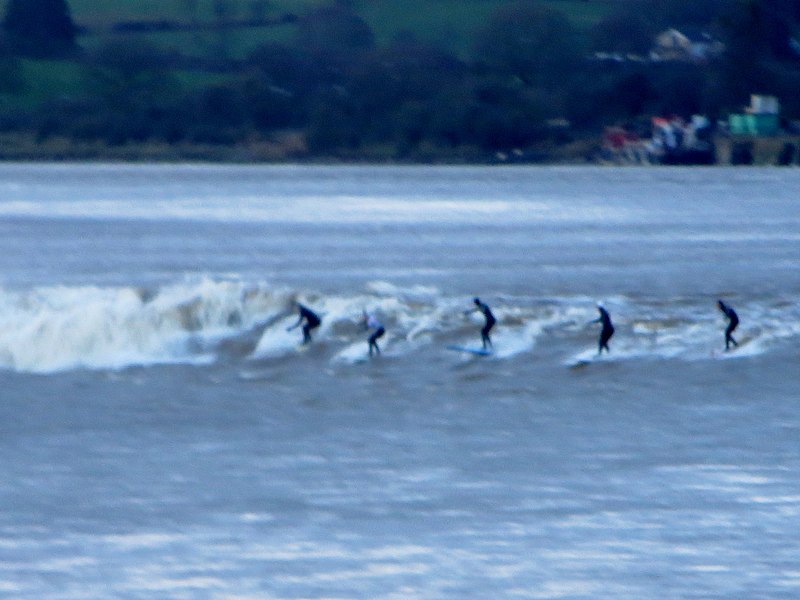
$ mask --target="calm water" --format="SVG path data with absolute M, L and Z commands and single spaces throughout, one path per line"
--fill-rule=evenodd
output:
M 574 599 L 797 598 L 800 593 L 800 369 L 800 169 L 702 169 L 136 166 L 3 164 L 0 171 L 0 595 L 12 598 L 404 598 L 545 598 Z M 481 318 L 463 315 L 477 294 L 498 316 L 492 356 L 482 358 L 446 349 L 450 344 L 478 347 Z M 324 319 L 310 347 L 302 348 L 290 302 L 296 297 L 317 310 Z M 617 325 L 611 354 L 595 360 L 597 302 L 605 304 Z M 367 309 L 388 326 L 380 357 L 369 361 L 360 316 Z M 724 319 L 714 304 L 721 297 L 734 306 L 741 319 L 738 350 L 724 353 Z

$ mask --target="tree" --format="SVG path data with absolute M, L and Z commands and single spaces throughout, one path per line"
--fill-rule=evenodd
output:
M 679 29 L 688 26 L 705 28 L 713 24 L 719 17 L 732 9 L 739 0 L 643 0 L 639 8 L 640 14 L 645 15 L 659 28 L 674 27 Z
M 298 29 L 299 37 L 298 41 L 300 46 L 322 53 L 344 53 L 350 55 L 372 49 L 375 42 L 373 33 L 367 23 L 353 10 L 344 3 L 321 6 L 300 19 Z
M 250 18 L 256 22 L 265 20 L 268 12 L 273 8 L 272 4 L 272 0 L 250 0 L 249 5 L 248 4 Z
M 111 143 L 124 143 L 131 140 L 139 141 L 159 137 L 161 131 L 168 129 L 167 114 L 182 95 L 181 85 L 170 73 L 169 68 L 171 57 L 157 47 L 144 42 L 116 41 L 108 43 L 87 56 L 87 62 L 93 65 L 87 72 L 85 84 L 89 99 L 98 105 L 96 111 L 89 110 L 79 119 L 85 127 L 81 135 L 88 139 L 95 137 L 103 139 Z M 62 126 L 69 126 L 68 122 Z
M 0 93 L 18 93 L 24 86 L 24 78 L 19 58 L 14 55 L 6 40 L 0 38 Z
M 62 56 L 75 50 L 76 27 L 72 20 L 69 6 L 65 0 L 9 0 L 3 26 L 15 51 L 21 54 L 37 57 L 49 57 Z
M 488 70 L 506 74 L 516 78 L 528 85 L 539 86 L 550 86 L 562 82 L 565 75 L 575 71 L 583 55 L 576 32 L 568 20 L 562 13 L 527 2 L 516 2 L 500 8 L 494 13 L 487 26 L 478 36 L 475 51 L 475 62 Z
M 295 48 L 275 42 L 268 42 L 259 46 L 252 51 L 246 60 L 247 65 L 254 68 L 265 77 L 270 85 L 277 86 L 295 94 L 306 95 L 319 85 L 322 75 L 320 66 L 304 48 Z
M 617 52 L 625 54 L 630 53 L 646 56 L 652 45 L 653 38 L 657 31 L 655 27 L 642 15 L 629 9 L 609 15 L 591 29 L 591 38 L 593 49 L 599 52 Z
M 750 94 L 757 92 L 778 95 L 783 100 L 791 104 L 796 94 L 797 82 L 800 77 L 800 61 L 791 46 L 791 35 L 794 24 L 791 12 L 775 0 L 739 0 L 732 11 L 721 19 L 722 38 L 727 50 L 716 66 L 714 91 L 721 106 L 731 109 L 745 103 Z

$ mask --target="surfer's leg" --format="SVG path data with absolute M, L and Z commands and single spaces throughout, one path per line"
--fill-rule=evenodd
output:
M 310 327 L 308 324 L 305 324 L 302 329 L 304 338 L 303 339 L 303 343 L 306 344 L 310 342 L 311 342 Z
M 492 348 L 492 343 L 490 338 L 489 333 L 495 323 L 490 323 L 485 325 L 481 332 L 481 337 L 483 346 L 483 350 L 487 348 L 487 345 Z
M 610 349 L 608 345 L 608 342 L 613 334 L 614 332 L 602 331 L 600 337 L 598 345 L 598 354 L 601 354 L 603 349 L 610 354 Z
M 726 350 L 729 350 L 731 342 L 734 346 L 738 346 L 738 344 L 734 338 L 733 339 L 732 333 L 736 326 L 731 326 L 729 325 L 725 332 Z
M 377 339 L 384 335 L 385 329 L 381 327 L 369 337 L 369 355 L 372 356 L 373 352 L 373 347 L 378 356 L 380 353 L 380 349 L 377 343 Z

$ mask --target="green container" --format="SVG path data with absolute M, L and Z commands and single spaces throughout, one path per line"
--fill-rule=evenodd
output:
M 731 114 L 729 117 L 729 128 L 732 135 L 746 135 L 763 136 L 776 135 L 779 131 L 779 117 L 775 114 Z

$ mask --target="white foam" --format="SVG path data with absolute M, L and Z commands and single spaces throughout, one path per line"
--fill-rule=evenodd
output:
M 680 298 L 671 304 L 662 300 L 656 305 L 617 298 L 615 304 L 625 301 L 624 310 L 617 313 L 621 318 L 615 319 L 616 335 L 610 340 L 611 354 L 604 360 L 673 359 L 693 362 L 720 359 L 728 360 L 750 358 L 766 354 L 787 340 L 800 336 L 799 310 L 785 302 L 773 303 L 754 302 L 737 306 L 742 323 L 733 335 L 739 342 L 739 346 L 725 352 L 724 341 L 725 321 L 705 298 L 694 303 Z M 569 366 L 596 359 L 596 347 L 578 352 L 568 358 L 563 363 Z M 572 331 L 589 334 L 590 328 L 577 326 Z M 634 314 L 636 319 L 627 324 L 624 318 Z M 593 337 L 598 331 L 592 330 Z
M 493 356 L 501 359 L 510 358 L 526 352 L 530 352 L 536 345 L 540 337 L 544 335 L 546 328 L 555 326 L 563 321 L 564 317 L 560 312 L 550 315 L 528 315 L 518 310 L 513 313 L 517 320 L 522 321 L 522 325 L 507 327 L 500 326 L 492 338 L 495 349 Z M 499 313 L 501 319 L 506 318 L 506 313 Z
M 302 333 L 299 328 L 288 332 L 287 328 L 297 323 L 297 319 L 293 316 L 279 320 L 276 324 L 265 329 L 251 357 L 256 359 L 271 358 L 301 351 L 305 347 L 301 345 L 302 341 Z
M 341 350 L 333 357 L 331 362 L 342 364 L 354 364 L 364 362 L 370 359 L 369 352 L 368 336 L 366 333 L 363 340 L 351 343 Z M 388 333 L 376 340 L 381 352 L 380 357 L 389 356 L 387 357 L 397 356 L 398 352 L 392 347 L 393 335 Z M 379 358 L 377 354 L 373 358 Z
M 163 288 L 153 296 L 134 288 L 62 287 L 36 288 L 26 292 L 0 292 L 0 366 L 20 371 L 46 373 L 78 368 L 98 369 L 169 363 L 205 364 L 214 359 L 209 347 L 217 339 L 247 326 L 264 315 L 254 295 L 237 282 L 218 282 L 205 279 L 194 282 L 183 282 Z
M 711 354 L 712 357 L 719 360 L 742 359 L 762 355 L 767 351 L 767 345 L 764 340 L 758 339 L 752 339 L 745 341 L 740 341 L 739 346 L 731 347 L 730 350 L 714 350 Z
M 388 331 L 378 343 L 387 356 L 408 356 L 427 346 L 441 347 L 458 339 L 467 347 L 480 347 L 481 314 L 463 315 L 471 303 L 463 297 L 445 296 L 435 288 L 415 286 L 406 289 L 387 282 L 371 282 L 365 290 L 348 295 L 324 295 L 238 281 L 203 278 L 181 281 L 150 292 L 131 287 L 49 287 L 10 291 L 0 289 L 0 367 L 27 372 L 46 373 L 78 368 L 117 369 L 129 366 L 174 363 L 204 364 L 215 360 L 225 339 L 243 337 L 242 344 L 224 345 L 225 348 L 253 348 L 250 358 L 267 359 L 290 355 L 320 345 L 325 349 L 312 355 L 339 363 L 353 363 L 366 359 L 368 333 L 360 322 L 364 311 L 376 314 Z M 800 315 L 794 301 L 738 303 L 742 324 L 735 334 L 741 346 L 724 353 L 724 322 L 706 299 L 651 302 L 616 296 L 609 303 L 617 332 L 610 342 L 611 353 L 599 360 L 681 360 L 742 359 L 762 355 L 800 335 Z M 583 296 L 545 299 L 504 297 L 491 303 L 498 321 L 491 334 L 493 343 L 492 360 L 502 360 L 532 352 L 543 339 L 575 348 L 562 362 L 568 366 L 596 359 L 597 326 L 588 324 L 596 315 L 593 302 Z M 298 298 L 320 314 L 323 323 L 312 332 L 313 344 L 304 347 L 300 328 L 286 330 L 298 320 L 289 300 Z
M 528 222 L 533 223 L 571 221 L 589 222 L 601 216 L 605 221 L 614 218 L 625 222 L 635 217 L 631 212 L 617 207 L 571 206 L 555 206 L 549 202 L 536 202 L 527 197 L 514 199 L 491 197 L 451 200 L 432 199 L 415 196 L 383 196 L 378 203 L 374 197 L 341 193 L 321 195 L 294 195 L 290 203 L 282 196 L 251 195 L 225 196 L 183 196 L 176 194 L 166 199 L 117 198 L 106 195 L 93 198 L 40 200 L 24 198 L 8 199 L 0 204 L 0 217 L 30 217 L 54 219 L 105 219 L 198 221 L 228 223 L 311 223 L 348 224 L 371 223 L 446 223 L 483 224 L 489 216 L 494 224 Z
M 368 351 L 368 341 L 360 341 L 362 342 L 351 343 L 335 355 L 332 360 L 333 363 L 354 364 L 368 360 L 369 356 Z
M 358 324 L 365 308 L 375 302 L 374 298 L 359 294 L 352 297 L 330 296 L 324 298 L 313 296 L 301 300 L 320 316 L 321 324 L 310 333 L 314 342 L 330 340 L 340 341 L 342 337 L 341 331 L 348 333 L 362 330 Z M 288 332 L 287 328 L 296 324 L 299 316 L 288 303 L 282 309 L 287 315 L 265 328 L 251 357 L 255 359 L 272 358 L 291 354 L 308 348 L 301 345 L 303 332 L 298 328 Z M 397 301 L 388 297 L 380 301 L 381 306 L 396 308 Z

